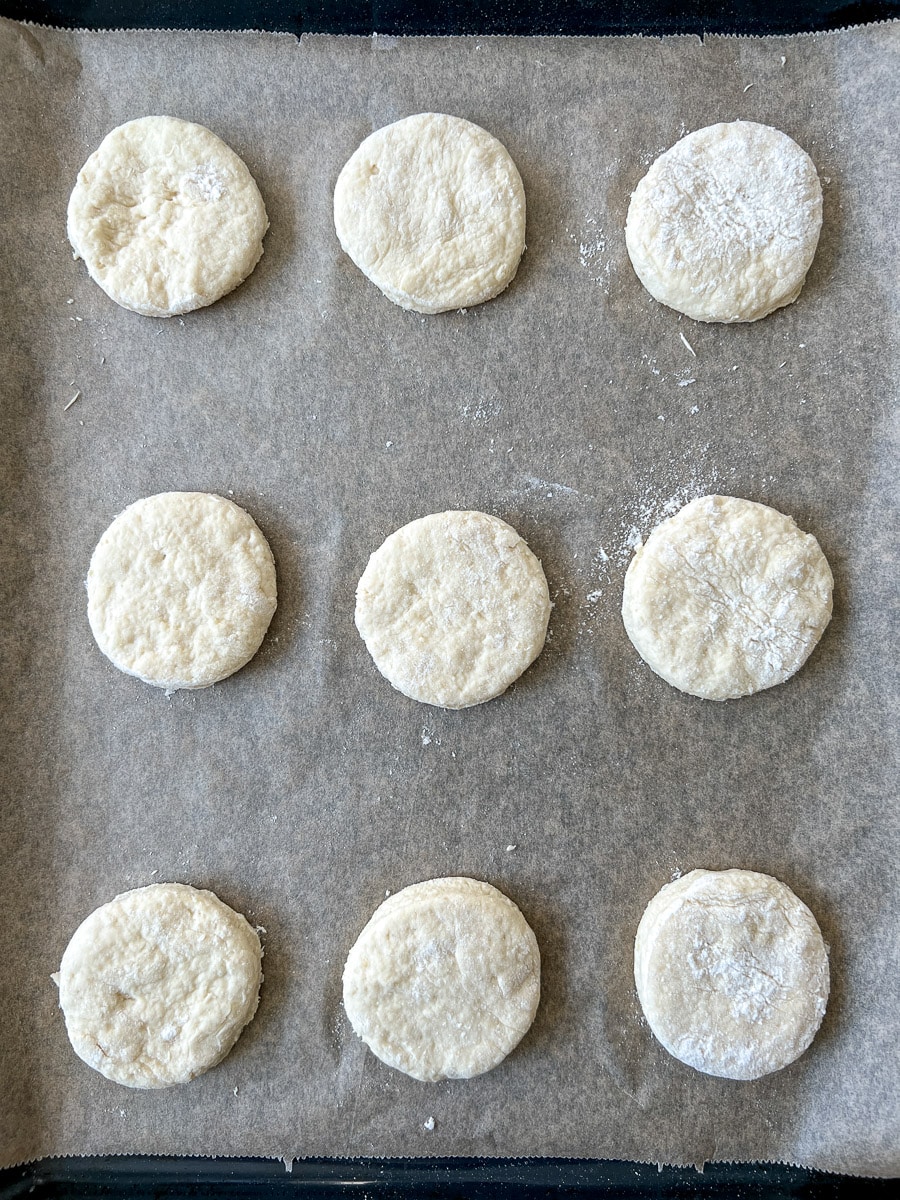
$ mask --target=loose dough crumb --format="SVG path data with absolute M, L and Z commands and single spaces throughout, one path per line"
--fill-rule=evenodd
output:
M 244 162 L 219 138 L 203 126 L 166 116 L 150 116 L 131 121 L 112 130 L 83 166 L 68 204 L 68 236 L 76 256 L 83 259 L 92 278 L 115 302 L 145 316 L 168 317 L 211 304 L 236 287 L 252 272 L 263 252 L 262 238 L 269 226 L 263 200 Z
M 343 975 L 343 1004 L 354 1030 L 382 1062 L 422 1081 L 472 1077 L 494 1068 L 512 1051 L 532 1024 L 540 997 L 540 955 L 535 936 L 515 904 L 491 885 L 465 877 L 449 877 L 411 885 L 390 896 L 373 914 L 348 956 Z
M 422 113 L 381 128 L 365 139 L 341 171 L 334 192 L 334 222 L 341 246 L 363 273 L 393 302 L 404 308 L 428 314 L 475 306 L 497 295 L 512 281 L 525 246 L 525 195 L 519 174 L 506 148 L 487 131 L 463 119 L 436 113 Z
M 551 607 L 547 583 L 540 563 L 514 529 L 499 519 L 477 511 L 450 511 L 418 519 L 396 531 L 372 555 L 357 588 L 355 623 L 380 672 L 403 694 L 420 702 L 456 709 L 482 703 L 502 693 L 533 662 L 543 647 Z
M 260 938 L 247 921 L 211 892 L 176 883 L 165 883 L 125 892 L 93 912 L 77 929 L 64 953 L 58 976 L 59 998 L 71 1044 L 80 1058 L 109 1079 L 133 1088 L 160 1088 L 186 1082 L 217 1064 L 227 1055 L 256 1011 L 262 978 Z
M 654 298 L 693 319 L 706 322 L 752 322 L 797 299 L 815 253 L 822 222 L 822 194 L 817 172 L 809 156 L 790 137 L 771 127 L 749 121 L 715 124 L 684 137 L 656 160 L 631 197 L 625 230 L 628 253 L 639 279 Z
M 214 494 L 173 491 L 138 500 L 118 516 L 101 538 L 92 556 L 87 581 L 89 623 L 100 650 L 121 670 L 168 691 L 202 688 L 225 678 L 246 664 L 258 650 L 276 608 L 275 566 L 268 544 L 253 519 L 233 502 Z
M 662 888 L 648 905 L 640 921 L 635 942 L 634 975 L 640 1003 L 654 1035 L 674 1057 L 702 1072 L 726 1078 L 749 1081 L 787 1066 L 806 1050 L 823 1020 L 829 991 L 828 954 L 813 914 L 786 885 L 765 874 L 742 870 L 713 871 L 694 870 Z
M 645 662 L 668 683 L 692 695 L 716 701 L 739 697 L 782 683 L 800 668 L 816 645 L 831 617 L 833 578 L 816 538 L 799 530 L 792 519 L 767 506 L 734 497 L 708 496 L 694 500 L 656 528 L 635 554 L 625 578 L 621 616 L 629 637 Z

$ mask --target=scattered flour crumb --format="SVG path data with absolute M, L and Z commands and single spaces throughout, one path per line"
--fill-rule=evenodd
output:
M 430 1132 L 434 1130 L 436 1122 L 435 1122 L 435 1117 L 431 1116 L 423 1122 L 423 1126 L 424 1130 Z
M 510 844 L 506 846 L 506 851 L 507 853 L 515 851 L 517 848 L 517 844 Z
M 606 295 L 610 295 L 611 277 L 616 271 L 614 259 L 607 256 L 609 240 L 603 228 L 598 225 L 596 217 L 587 217 L 584 221 L 584 227 L 578 232 L 567 231 L 569 240 L 577 245 L 580 265 L 584 268 L 593 282 L 601 285 Z

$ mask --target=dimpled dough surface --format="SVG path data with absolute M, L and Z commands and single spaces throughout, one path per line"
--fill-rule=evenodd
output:
M 789 1065 L 809 1046 L 823 1019 L 830 986 L 827 951 L 813 914 L 786 885 L 767 875 L 745 870 L 711 871 L 695 870 L 662 888 L 646 908 L 636 935 L 634 964 L 636 988 L 644 1014 L 655 1036 L 672 1055 L 697 1070 L 729 1079 L 751 1080 Z
M 246 919 L 219 900 L 212 892 L 168 882 L 126 892 L 93 912 L 77 929 L 65 951 L 58 975 L 59 998 L 71 1044 L 82 1060 L 114 1082 L 137 1088 L 159 1088 L 186 1082 L 224 1059 L 256 1011 L 262 976 L 260 939 Z
M 494 297 L 512 281 L 525 246 L 525 196 L 519 172 L 505 147 L 484 129 L 463 119 L 436 113 L 421 113 L 379 129 L 366 138 L 341 170 L 334 192 L 334 222 L 341 246 L 363 273 L 395 304 L 426 314 L 475 305 Z
M 202 688 L 225 678 L 243 666 L 254 655 L 262 641 L 276 607 L 275 565 L 268 544 L 253 519 L 233 502 L 209 493 L 171 492 L 140 499 L 120 514 L 100 539 L 92 557 L 87 580 L 89 624 L 100 649 L 120 670 L 167 690 Z
M 518 1043 L 532 1024 L 540 996 L 540 955 L 535 936 L 516 905 L 491 885 L 461 876 L 415 883 L 390 897 L 375 912 L 348 955 L 343 977 L 344 1008 L 355 1031 L 383 1062 L 422 1081 L 450 1078 L 469 1078 L 496 1067 Z
M 478 704 L 499 695 L 527 668 L 542 650 L 551 606 L 547 583 L 540 563 L 516 531 L 500 519 L 475 511 L 450 511 L 421 518 L 395 531 L 371 557 L 357 588 L 356 625 L 379 670 L 400 692 L 420 702 L 456 709 Z
M 108 134 L 80 171 L 68 205 L 68 236 L 76 256 L 83 259 L 92 278 L 118 304 L 146 316 L 166 317 L 209 305 L 232 290 L 250 274 L 263 253 L 262 239 L 269 225 L 262 197 L 245 164 L 222 140 L 205 127 L 169 116 L 149 116 L 120 125 Z
M 740 121 L 713 125 L 684 137 L 655 161 L 632 195 L 626 222 L 626 244 L 634 269 L 645 288 L 659 301 L 700 322 L 752 322 L 797 299 L 814 256 L 822 221 L 822 193 L 816 169 L 808 155 L 789 136 L 769 126 Z
M 815 537 L 799 530 L 792 519 L 767 506 L 734 497 L 708 496 L 695 499 L 654 530 L 632 559 L 625 578 L 622 613 L 627 634 L 646 663 L 667 682 L 689 694 L 717 701 L 739 697 L 783 682 L 803 665 L 827 626 L 832 610 L 832 573 Z

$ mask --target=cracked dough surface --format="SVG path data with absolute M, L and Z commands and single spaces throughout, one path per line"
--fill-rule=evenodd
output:
M 512 280 L 525 247 L 525 195 L 519 172 L 505 147 L 492 135 L 469 121 L 439 113 L 420 113 L 379 129 L 364 140 L 341 171 L 334 192 L 334 222 L 340 245 L 358 267 L 394 304 L 426 314 L 478 305 L 503 291 Z
M 222 1061 L 258 1008 L 262 952 L 258 935 L 248 922 L 211 892 L 176 883 L 164 883 L 125 892 L 93 912 L 76 930 L 64 953 L 56 981 L 69 1039 L 78 1057 L 109 1079 L 133 1088 L 160 1088 L 188 1081 Z
M 417 519 L 393 533 L 371 557 L 357 587 L 355 622 L 379 671 L 403 694 L 420 702 L 456 709 L 482 703 L 502 693 L 533 662 L 543 647 L 551 606 L 547 582 L 540 563 L 515 530 L 498 518 L 476 511 L 449 511 Z
M 209 305 L 239 285 L 252 272 L 263 252 L 262 238 L 269 226 L 263 200 L 245 164 L 221 139 L 205 127 L 169 116 L 148 116 L 121 125 L 109 132 L 81 170 L 68 204 L 68 237 L 77 257 L 83 259 L 92 278 L 117 304 L 146 316 L 167 317 Z
M 276 608 L 276 579 L 274 562 L 268 544 L 252 518 L 236 504 L 215 494 L 171 491 L 138 500 L 117 517 L 102 536 L 92 556 L 87 579 L 88 619 L 99 648 L 120 670 L 167 690 L 202 688 L 226 678 L 248 662 L 258 650 Z
M 822 220 L 822 193 L 816 169 L 808 155 L 790 137 L 772 127 L 745 121 L 715 124 L 687 135 L 656 160 L 631 197 L 625 230 L 627 250 L 640 281 L 655 299 L 700 322 L 752 322 L 797 299 L 816 251 Z
M 831 619 L 833 578 L 816 538 L 800 530 L 792 519 L 767 506 L 735 497 L 708 496 L 694 500 L 656 528 L 635 554 L 625 577 L 622 614 L 627 634 L 645 662 L 668 683 L 692 695 L 715 700 L 733 699 L 781 683 L 801 668 Z
M 510 1053 L 531 1026 L 540 998 L 540 955 L 535 936 L 516 905 L 493 886 L 467 877 L 448 877 L 412 885 L 389 897 L 375 912 L 348 955 L 343 976 L 343 1005 L 355 1031 L 381 1061 L 419 1080 L 432 1081 L 448 1078 L 469 1078 L 494 1068 Z
M 634 971 L 639 1000 L 651 1030 L 670 1054 L 699 1071 L 730 1079 L 751 1080 L 789 1065 L 810 1045 L 823 1019 L 829 991 L 828 953 L 814 916 L 786 885 L 768 875 L 744 870 L 711 871 L 695 870 L 662 888 L 648 905 L 639 924 L 635 944 Z

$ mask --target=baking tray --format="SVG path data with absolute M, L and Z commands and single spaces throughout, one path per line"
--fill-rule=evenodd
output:
M 553 1159 L 303 1159 L 288 1163 L 264 1159 L 129 1157 L 47 1159 L 0 1172 L 0 1196 L 231 1196 L 235 1197 L 364 1195 L 375 1197 L 491 1197 L 585 1196 L 662 1197 L 827 1197 L 896 1195 L 896 1182 L 834 1175 L 783 1164 L 709 1164 L 702 1170 L 610 1161 Z M 560 34 L 564 35 L 710 33 L 755 34 L 813 32 L 900 16 L 900 0 L 860 4 L 811 2 L 776 3 L 660 3 L 655 0 L 608 2 L 485 0 L 481 3 L 358 3 L 351 0 L 198 2 L 142 3 L 137 0 L 54 0 L 50 3 L 2 0 L 0 15 L 50 25 L 90 28 L 158 28 L 257 29 L 300 33 L 391 34 Z
M 282 1197 L 320 1198 L 361 1196 L 369 1200 L 452 1200 L 551 1200 L 614 1197 L 624 1200 L 720 1200 L 845 1200 L 861 1196 L 879 1200 L 896 1196 L 896 1182 L 828 1174 L 782 1164 L 708 1164 L 702 1170 L 610 1161 L 543 1159 L 308 1159 L 294 1161 L 289 1172 L 281 1162 L 261 1159 L 228 1159 L 152 1158 L 137 1156 L 123 1158 L 51 1159 L 0 1173 L 3 1200 L 25 1198 L 130 1196 L 143 1200 L 226 1197 L 232 1200 L 266 1200 Z
M 836 0 L 684 0 L 368 0 L 145 0 L 2 0 L 0 15 L 58 26 L 97 29 L 136 28 L 252 29 L 301 33 L 420 35 L 498 34 L 511 35 L 573 35 L 725 33 L 738 34 L 785 34 L 826 30 L 889 19 L 900 14 L 899 0 L 863 0 L 849 3 Z

